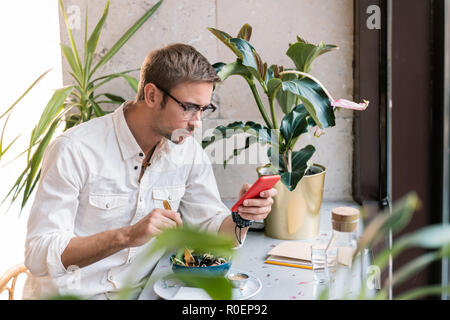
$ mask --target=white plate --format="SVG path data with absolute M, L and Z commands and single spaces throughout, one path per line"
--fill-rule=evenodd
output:
M 183 286 L 183 283 L 173 277 L 173 272 L 157 280 L 154 285 L 153 289 L 157 295 L 166 300 L 211 300 L 211 297 L 202 289 Z M 262 289 L 262 284 L 259 279 L 252 275 L 237 269 L 231 268 L 228 273 L 246 273 L 250 276 L 243 289 L 235 288 L 232 289 L 232 300 L 245 300 L 250 298 L 257 294 Z

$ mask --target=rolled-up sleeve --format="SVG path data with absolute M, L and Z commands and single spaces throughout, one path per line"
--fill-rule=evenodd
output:
M 194 155 L 193 162 L 186 184 L 186 191 L 180 203 L 180 211 L 186 224 L 198 227 L 202 230 L 214 233 L 217 233 L 224 219 L 232 213 L 230 211 L 221 200 L 220 194 L 217 187 L 216 181 L 209 158 L 197 141 L 193 140 Z
M 74 234 L 74 223 L 78 205 L 78 197 L 84 181 L 84 172 L 79 153 L 70 139 L 64 136 L 59 136 L 47 148 L 43 160 L 39 182 L 27 225 L 27 234 L 25 244 L 25 265 L 34 276 L 50 276 L 54 278 L 64 275 L 67 271 L 61 261 L 61 256 Z

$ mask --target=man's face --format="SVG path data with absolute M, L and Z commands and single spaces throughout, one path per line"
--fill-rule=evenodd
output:
M 167 102 L 164 108 L 160 107 L 155 118 L 154 124 L 159 134 L 177 144 L 183 143 L 185 139 L 192 135 L 195 128 L 201 128 L 201 112 L 196 112 L 190 116 L 187 116 L 183 109 L 175 100 L 170 97 L 167 97 Z M 169 94 L 179 101 L 184 104 L 195 104 L 203 107 L 210 104 L 213 88 L 213 84 L 208 82 L 187 82 L 179 85 L 170 90 Z M 161 95 L 163 95 L 162 91 L 158 90 Z

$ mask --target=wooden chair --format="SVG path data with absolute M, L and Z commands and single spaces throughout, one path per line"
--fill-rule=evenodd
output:
M 20 263 L 6 271 L 0 278 L 0 293 L 1 293 L 6 290 L 9 292 L 9 300 L 13 300 L 14 298 L 14 292 L 17 279 L 20 274 L 25 273 L 29 276 L 29 272 L 28 270 L 23 263 Z M 12 280 L 10 287 L 8 287 L 8 283 Z

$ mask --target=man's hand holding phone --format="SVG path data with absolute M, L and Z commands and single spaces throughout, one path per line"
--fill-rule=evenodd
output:
M 232 211 L 238 213 L 243 219 L 251 221 L 254 220 L 263 220 L 267 217 L 271 210 L 271 207 L 273 203 L 273 198 L 279 193 L 273 187 L 280 178 L 280 176 L 263 176 L 256 181 L 253 185 L 245 184 L 242 187 L 239 193 L 239 201 L 232 207 Z

